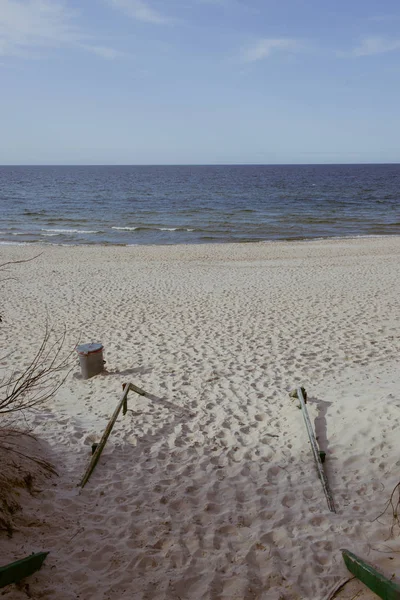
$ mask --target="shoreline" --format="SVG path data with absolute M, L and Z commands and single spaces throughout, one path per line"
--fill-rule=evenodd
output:
M 372 240 L 377 239 L 382 240 L 395 238 L 400 239 L 400 234 L 372 234 L 370 235 L 358 235 L 338 236 L 280 239 L 275 239 L 240 241 L 226 240 L 228 241 L 217 241 L 170 243 L 134 243 L 130 244 L 116 243 L 98 243 L 94 242 L 76 243 L 60 243 L 37 241 L 32 242 L 0 241 L 0 246 L 5 247 L 9 246 L 32 247 L 41 247 L 45 248 L 49 247 L 96 247 L 105 248 L 110 247 L 114 248 L 143 247 L 174 247 L 207 246 L 244 245 L 283 244 L 310 243 L 354 241 L 361 240 Z

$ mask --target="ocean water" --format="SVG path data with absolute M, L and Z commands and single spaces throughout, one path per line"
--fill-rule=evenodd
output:
M 91 244 L 161 244 L 265 241 L 270 240 L 296 240 L 350 236 L 400 235 L 400 165 L 349 165 L 249 166 L 96 166 L 0 167 L 0 243 Z

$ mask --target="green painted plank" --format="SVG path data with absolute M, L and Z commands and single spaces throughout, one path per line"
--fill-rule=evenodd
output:
M 345 563 L 349 571 L 362 582 L 378 596 L 384 600 L 400 600 L 400 586 L 397 582 L 386 577 L 371 565 L 365 562 L 354 554 L 346 549 L 342 549 L 342 555 Z
M 16 583 L 40 569 L 48 553 L 49 552 L 42 552 L 33 554 L 25 558 L 8 564 L 0 568 L 0 588 L 1 588 L 12 583 Z

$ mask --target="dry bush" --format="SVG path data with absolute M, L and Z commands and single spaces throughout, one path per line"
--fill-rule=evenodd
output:
M 43 403 L 54 394 L 64 382 L 70 371 L 72 350 L 64 357 L 64 348 L 66 336 L 66 329 L 59 337 L 55 337 L 54 333 L 46 322 L 44 337 L 32 361 L 23 371 L 17 370 L 0 380 L 0 417 L 5 414 L 18 412 L 35 407 Z M 29 259 L 11 261 L 0 264 L 0 272 L 8 271 L 12 266 L 37 259 L 40 254 Z M 3 282 L 14 277 L 8 277 L 1 280 Z M 0 359 L 4 360 L 7 356 Z
M 0 473 L 0 529 L 11 535 L 14 527 L 14 516 L 20 508 L 20 493 L 23 488 L 32 494 L 37 481 L 54 474 L 56 470 L 35 448 L 39 446 L 32 443 L 36 439 L 30 432 L 25 416 L 25 411 L 36 409 L 54 395 L 66 379 L 72 368 L 71 351 L 65 355 L 64 348 L 66 334 L 65 329 L 61 337 L 54 338 L 50 329 L 46 327 L 45 335 L 33 359 L 23 372 L 14 372 L 0 380 L 0 463 L 2 467 Z M 33 445 L 33 451 L 28 447 Z
M 52 331 L 46 325 L 45 333 L 40 346 L 31 362 L 23 372 L 15 371 L 0 381 L 0 416 L 6 414 L 33 408 L 43 403 L 56 393 L 67 377 L 71 369 L 71 359 L 72 351 L 65 356 L 64 349 L 66 330 L 59 338 L 52 340 Z
M 24 494 L 34 495 L 40 490 L 37 486 L 41 485 L 46 478 L 56 475 L 55 469 L 44 457 L 44 451 L 37 439 L 32 434 L 18 430 L 2 428 L 0 432 L 0 460 L 1 464 L 0 479 L 0 531 L 5 531 L 10 538 L 15 528 L 15 516 L 21 509 L 21 501 Z
M 43 458 L 39 443 L 29 430 L 25 418 L 25 411 L 37 408 L 54 395 L 67 378 L 72 368 L 72 350 L 65 354 L 64 350 L 66 335 L 65 329 L 58 338 L 47 324 L 44 335 L 36 353 L 28 366 L 22 370 L 16 370 L 5 376 L 0 381 L 0 530 L 6 531 L 8 535 L 12 535 L 15 514 L 21 507 L 20 497 L 23 489 L 34 495 L 36 483 L 56 473 L 53 466 Z M 0 265 L 0 272 L 8 270 L 9 266 L 29 261 L 33 259 L 6 262 Z M 13 278 L 8 277 L 0 281 Z

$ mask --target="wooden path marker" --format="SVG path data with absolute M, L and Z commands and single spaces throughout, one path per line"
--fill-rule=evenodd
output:
M 40 569 L 44 561 L 48 554 L 48 552 L 41 552 L 39 553 L 33 554 L 25 558 L 8 564 L 0 568 L 0 588 L 4 587 L 13 583 L 17 583 L 22 579 L 29 576 Z
M 123 384 L 123 394 L 107 426 L 99 443 L 96 448 L 89 465 L 82 479 L 78 485 L 83 488 L 88 481 L 98 461 L 120 412 L 123 407 L 123 415 L 125 415 L 127 411 L 127 397 L 130 390 L 131 390 L 142 396 L 146 396 L 146 392 L 145 392 L 133 384 L 129 383 L 127 384 Z
M 336 512 L 332 494 L 329 485 L 323 466 L 320 453 L 308 413 L 305 400 L 303 393 L 303 388 L 299 387 L 297 390 L 297 397 L 300 402 L 302 412 L 309 438 L 318 472 L 327 501 L 330 512 Z
M 383 574 L 378 571 L 371 565 L 367 563 L 348 550 L 342 549 L 342 555 L 345 563 L 349 571 L 362 582 L 378 596 L 384 600 L 400 600 L 400 586 L 397 582 L 387 578 Z

